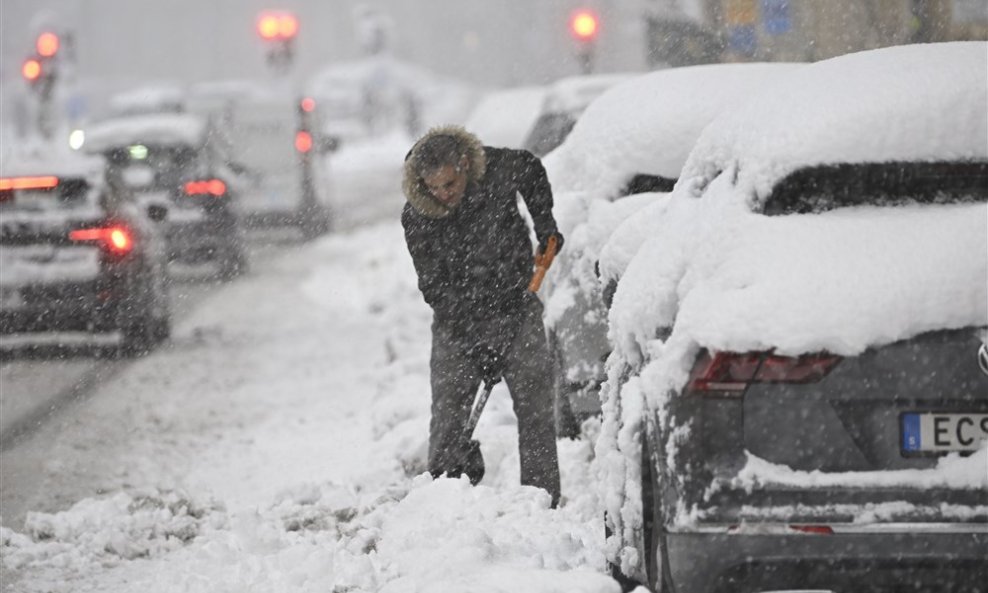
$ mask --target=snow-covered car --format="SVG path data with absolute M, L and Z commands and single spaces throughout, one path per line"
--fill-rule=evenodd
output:
M 564 141 L 585 109 L 599 96 L 611 87 L 634 76 L 630 73 L 600 74 L 572 76 L 560 79 L 548 86 L 538 117 L 524 141 L 522 147 L 541 157 L 551 152 Z
M 599 388 L 604 379 L 604 361 L 609 353 L 606 299 L 601 287 L 598 259 L 610 236 L 620 235 L 625 250 L 633 249 L 635 241 L 641 242 L 649 230 L 641 224 L 632 232 L 613 232 L 627 221 L 642 221 L 647 210 L 649 221 L 659 217 L 681 169 L 700 132 L 714 117 L 756 90 L 795 70 L 800 64 L 726 64 L 662 70 L 632 78 L 605 92 L 587 108 L 564 143 L 544 159 L 555 197 L 554 213 L 567 242 L 554 265 L 545 291 L 550 342 L 556 361 L 558 392 L 557 415 L 560 434 L 575 436 L 583 419 L 600 412 Z
M 896 47 L 847 55 L 805 66 L 707 126 L 693 149 L 657 231 L 640 247 L 618 284 L 609 318 L 615 351 L 610 357 L 598 454 L 604 461 L 609 559 L 621 575 L 659 591 L 740 592 L 788 590 L 981 592 L 988 581 L 986 507 L 988 448 L 988 221 L 988 43 L 970 42 Z
M 222 143 L 215 141 L 217 134 L 205 119 L 189 113 L 162 113 L 110 118 L 94 125 L 87 132 L 84 151 L 105 157 L 107 177 L 114 183 L 129 188 L 141 204 L 162 206 L 168 213 L 164 224 L 170 260 L 186 263 L 213 262 L 221 278 L 231 278 L 246 270 L 247 258 L 243 228 L 234 203 L 246 183 L 231 158 L 221 152 Z
M 546 87 L 538 86 L 527 86 L 494 90 L 485 95 L 471 112 L 464 125 L 466 129 L 482 140 L 485 144 L 513 148 L 522 148 L 538 117 L 546 94 Z
M 0 332 L 7 335 L 58 331 L 119 332 L 121 352 L 138 355 L 169 336 L 171 326 L 167 263 L 163 238 L 156 226 L 165 213 L 159 208 L 140 208 L 125 189 L 103 182 L 101 164 L 61 162 L 56 163 L 31 161 L 8 163 L 0 173 Z

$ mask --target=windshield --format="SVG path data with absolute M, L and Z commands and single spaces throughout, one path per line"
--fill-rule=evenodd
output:
M 199 171 L 198 152 L 193 148 L 186 146 L 146 146 L 140 145 L 115 150 L 109 153 L 108 160 L 111 174 L 118 176 L 125 186 L 138 191 L 177 191 L 184 182 L 196 176 Z
M 549 153 L 563 142 L 576 123 L 576 119 L 568 113 L 547 113 L 539 117 L 524 144 L 525 148 L 540 157 Z
M 863 205 L 891 206 L 913 203 L 951 203 L 988 201 L 988 162 L 903 163 L 877 163 L 828 165 L 798 170 L 785 178 L 777 185 L 763 207 L 763 213 L 769 215 L 817 212 L 848 206 Z

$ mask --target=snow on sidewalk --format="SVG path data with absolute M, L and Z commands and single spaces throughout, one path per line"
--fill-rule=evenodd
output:
M 4 564 L 21 575 L 17 591 L 198 592 L 515 592 L 618 592 L 619 586 L 603 574 L 603 530 L 586 441 L 560 441 L 564 505 L 552 511 L 545 491 L 518 485 L 517 431 L 506 389 L 499 385 L 477 430 L 489 467 L 483 484 L 471 488 L 466 480 L 433 479 L 423 473 L 429 409 L 428 366 L 430 313 L 417 291 L 414 273 L 396 222 L 342 235 L 335 235 L 285 255 L 264 271 L 218 290 L 177 329 L 172 346 L 143 359 L 101 387 L 101 397 L 125 401 L 116 421 L 130 423 L 117 446 L 129 486 L 99 499 L 84 499 L 60 514 L 29 513 L 23 534 L 0 528 Z

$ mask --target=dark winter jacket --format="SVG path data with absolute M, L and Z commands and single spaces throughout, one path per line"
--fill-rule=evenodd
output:
M 448 134 L 460 140 L 469 158 L 467 189 L 460 204 L 450 211 L 430 193 L 411 165 L 416 149 L 412 148 L 406 160 L 404 186 L 407 199 L 402 215 L 406 241 L 419 277 L 419 288 L 434 311 L 435 321 L 448 327 L 469 341 L 471 332 L 491 319 L 518 315 L 533 271 L 533 250 L 528 227 L 519 211 L 516 196 L 521 195 L 534 222 L 536 234 L 540 241 L 557 231 L 552 212 L 551 189 L 542 163 L 528 151 L 483 146 L 477 138 L 462 128 L 451 126 L 432 130 L 427 134 Z

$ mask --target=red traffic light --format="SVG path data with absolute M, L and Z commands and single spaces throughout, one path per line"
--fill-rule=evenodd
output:
M 570 29 L 575 38 L 580 41 L 587 42 L 594 40 L 597 34 L 598 28 L 598 18 L 591 10 L 582 9 L 574 12 L 570 20 Z
M 315 110 L 316 104 L 315 100 L 311 97 L 306 97 L 301 100 L 300 106 L 303 112 L 309 113 Z
M 46 58 L 52 57 L 58 52 L 60 45 L 60 41 L 58 35 L 52 32 L 43 32 L 36 38 L 36 49 L 39 56 Z
M 38 80 L 41 76 L 43 72 L 42 64 L 38 59 L 30 58 L 23 63 L 22 68 L 22 74 L 26 81 L 33 83 Z
M 298 19 L 291 13 L 280 11 L 265 11 L 260 14 L 257 21 L 257 30 L 262 39 L 271 41 L 276 40 L 287 40 L 295 37 L 298 31 Z
M 294 145 L 297 151 L 304 154 L 309 152 L 312 148 L 314 143 L 312 136 L 309 132 L 302 130 L 296 132 Z

